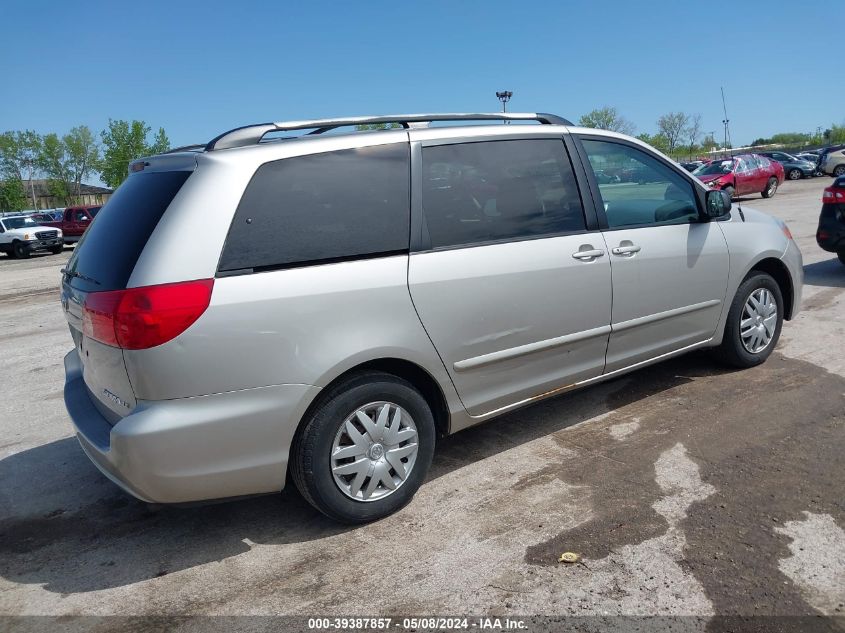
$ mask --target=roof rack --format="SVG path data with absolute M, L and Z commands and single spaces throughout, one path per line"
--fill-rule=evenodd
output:
M 428 123 L 438 121 L 531 120 L 550 125 L 573 125 L 570 121 L 556 115 L 543 113 L 452 113 L 448 114 L 417 114 L 352 117 L 333 119 L 319 119 L 257 124 L 236 128 L 218 136 L 205 145 L 205 150 L 209 151 L 247 146 L 259 143 L 265 135 L 271 132 L 312 129 L 309 135 L 320 134 L 339 127 L 388 123 L 398 123 L 404 128 L 410 128 L 415 123 Z
M 193 145 L 188 145 L 174 148 L 162 153 L 167 154 L 191 151 L 201 151 L 206 148 L 206 144 L 191 144 Z

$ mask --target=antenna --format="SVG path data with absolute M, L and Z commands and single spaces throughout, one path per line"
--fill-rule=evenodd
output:
M 723 87 L 720 87 L 722 100 L 723 104 L 723 108 L 724 118 L 722 122 L 724 126 L 724 143 L 726 150 L 730 144 L 731 145 L 730 137 L 729 126 L 729 120 L 727 114 L 725 98 L 724 91 Z M 731 156 L 733 156 L 732 145 L 730 151 Z

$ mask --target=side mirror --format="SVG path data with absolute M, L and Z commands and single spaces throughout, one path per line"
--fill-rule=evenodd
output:
M 723 190 L 708 190 L 706 193 L 706 215 L 711 219 L 718 219 L 727 215 L 730 211 L 732 206 L 731 197 L 729 193 Z

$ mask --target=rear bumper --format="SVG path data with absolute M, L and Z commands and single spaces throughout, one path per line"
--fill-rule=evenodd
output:
M 77 351 L 73 350 L 64 357 L 66 380 L 64 391 L 65 404 L 83 450 L 104 475 L 132 495 L 144 501 L 160 503 L 178 503 L 280 491 L 284 487 L 289 450 L 298 422 L 320 388 L 308 385 L 282 385 L 158 402 L 140 401 L 130 414 L 111 426 L 94 406 L 82 376 L 82 367 Z
M 816 235 L 816 240 L 819 247 L 826 251 L 833 252 L 837 252 L 845 250 L 845 223 L 837 221 L 833 218 L 823 218 L 819 224 Z M 844 208 L 843 205 L 836 205 Z

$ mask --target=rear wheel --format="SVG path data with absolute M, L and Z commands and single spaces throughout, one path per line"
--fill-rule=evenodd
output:
M 766 273 L 754 272 L 739 287 L 729 310 L 722 343 L 716 352 L 724 362 L 735 367 L 746 368 L 760 364 L 766 360 L 776 346 L 781 331 L 784 311 L 781 291 L 774 279 Z
M 802 174 L 801 170 L 797 169 L 792 169 L 788 171 L 787 177 L 791 180 L 797 180 L 801 179 L 802 175 Z
M 762 192 L 762 198 L 769 198 L 775 195 L 778 187 L 778 179 L 773 177 L 768 180 L 766 188 Z
M 332 519 L 347 523 L 361 523 L 379 519 L 396 511 L 408 503 L 422 483 L 430 466 L 434 451 L 435 427 L 431 409 L 421 394 L 407 381 L 387 373 L 370 372 L 357 375 L 331 389 L 307 420 L 295 439 L 291 452 L 291 472 L 296 486 L 308 502 Z
M 17 241 L 13 243 L 13 249 L 14 257 L 21 259 L 25 259 L 30 257 L 30 253 L 25 247 L 23 243 Z

